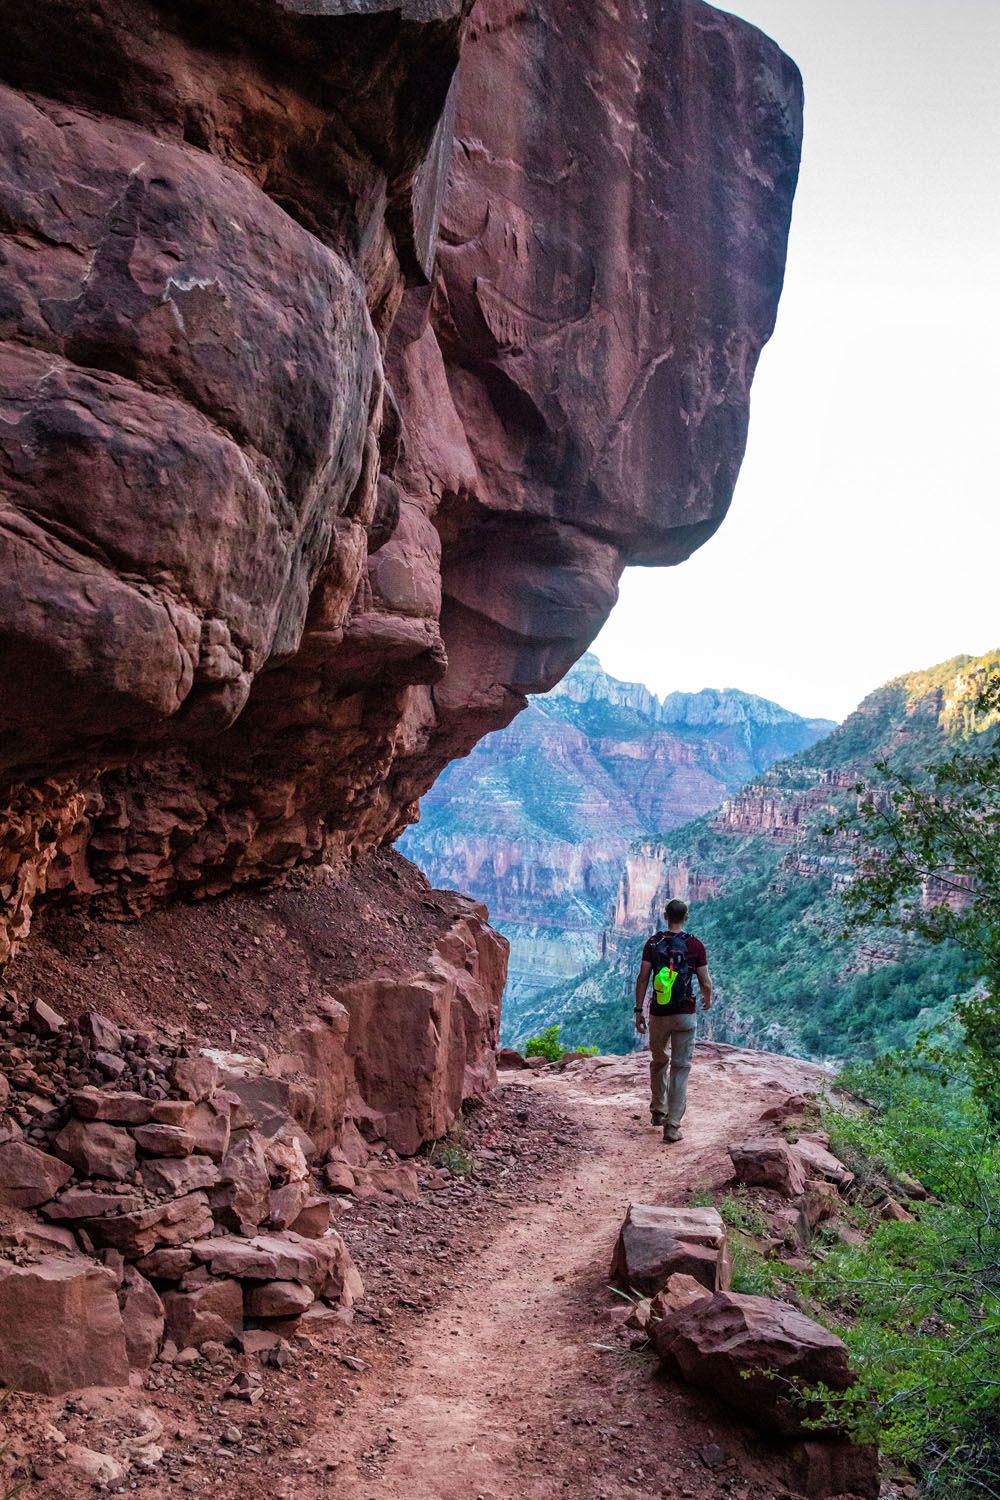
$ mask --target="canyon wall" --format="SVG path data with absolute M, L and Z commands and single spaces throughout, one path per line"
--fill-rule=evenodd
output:
M 669 694 L 662 702 L 643 685 L 619 681 L 604 671 L 596 657 L 587 652 L 551 692 L 537 698 L 503 731 L 485 738 L 468 757 L 448 767 L 421 803 L 421 820 L 404 834 L 400 847 L 435 883 L 471 893 L 490 908 L 491 918 L 512 945 L 504 1014 L 507 1031 L 517 1028 L 520 1008 L 552 984 L 569 982 L 598 959 L 623 866 L 627 869 L 629 907 L 640 906 L 649 922 L 649 902 L 659 893 L 664 873 L 658 864 L 644 903 L 638 901 L 638 871 L 629 850 L 634 841 L 665 832 L 718 807 L 725 797 L 777 761 L 811 745 L 833 726 L 825 721 L 806 720 L 766 700 L 735 690 Z M 705 891 L 695 875 L 684 887 L 693 897 Z
M 442 768 L 559 679 L 601 627 L 625 564 L 680 562 L 721 523 L 743 454 L 753 367 L 774 323 L 799 152 L 802 95 L 796 68 L 757 31 L 695 0 L 621 6 L 601 0 L 292 0 L 0 0 L 0 1017 L 5 1384 L 48 1391 L 129 1380 L 129 1328 L 145 1320 L 137 1365 L 150 1366 L 167 1326 L 179 1349 L 235 1340 L 247 1319 L 348 1316 L 362 1284 L 335 1230 L 333 1193 L 416 1193 L 417 1171 L 395 1160 L 448 1133 L 464 1103 L 491 1089 L 508 947 L 473 901 L 433 891 L 390 845 Z M 202 1298 L 226 1300 L 226 1325 L 194 1333 Z
M 562 676 L 605 619 L 625 563 L 678 563 L 723 519 L 744 448 L 750 380 L 775 316 L 798 160 L 802 90 L 794 66 L 759 32 L 695 0 L 663 0 L 653 8 L 456 0 L 214 0 L 40 0 L 28 9 L 5 1 L 0 83 L 0 493 L 0 778 L 1 959 L 24 937 L 39 901 L 72 897 L 135 914 L 176 893 L 202 895 L 281 874 L 299 862 L 362 853 L 396 836 L 441 768 Z

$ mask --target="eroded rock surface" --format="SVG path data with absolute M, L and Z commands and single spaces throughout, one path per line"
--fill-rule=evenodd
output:
M 754 1424 L 785 1436 L 805 1436 L 814 1431 L 828 1435 L 829 1418 L 801 1395 L 821 1387 L 834 1394 L 846 1391 L 855 1380 L 843 1341 L 787 1303 L 766 1297 L 717 1292 L 712 1298 L 699 1300 L 666 1315 L 653 1329 L 653 1341 L 659 1355 L 687 1381 L 705 1387 L 746 1415 Z
M 0 246 L 6 291 L 0 305 L 0 662 L 7 687 L 0 713 L 0 768 L 7 812 L 0 840 L 5 913 L 0 960 L 23 936 L 40 895 L 97 898 L 134 913 L 174 892 L 213 893 L 339 849 L 359 851 L 395 836 L 440 768 L 563 674 L 606 618 L 625 562 L 677 562 L 708 536 L 725 514 L 744 446 L 750 378 L 774 319 L 798 158 L 801 98 L 797 71 L 759 32 L 695 0 L 666 0 L 653 10 L 456 0 L 397 8 L 272 0 L 176 6 L 164 0 L 41 1 L 28 9 L 5 5 L 0 85 Z

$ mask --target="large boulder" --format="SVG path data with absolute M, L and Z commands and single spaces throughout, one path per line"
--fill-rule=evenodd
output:
M 112 0 L 110 11 L 38 0 L 6 25 L 0 218 L 8 295 L 0 309 L 0 456 L 6 507 L 0 538 L 0 661 L 7 686 L 0 716 L 0 771 L 19 810 L 29 788 L 45 788 L 27 816 L 12 816 L 0 882 L 16 894 L 0 927 L 0 954 L 21 938 L 47 883 L 140 910 L 179 890 L 207 894 L 280 872 L 328 847 L 353 852 L 379 847 L 414 816 L 415 801 L 443 766 L 562 675 L 608 614 L 626 564 L 680 562 L 722 522 L 744 452 L 752 374 L 774 322 L 799 155 L 802 91 L 795 67 L 757 30 L 696 0 L 622 10 L 559 0 L 523 16 L 502 0 L 410 4 L 192 0 L 179 8 Z
M 136 1143 L 127 1130 L 119 1126 L 98 1121 L 88 1122 L 72 1118 L 53 1140 L 54 1152 L 84 1176 L 105 1178 L 115 1181 L 126 1181 L 133 1173 L 136 1161 Z
M 495 1047 L 498 1036 L 500 1003 L 506 973 L 507 943 L 486 924 L 486 910 L 470 901 L 461 901 L 454 920 L 422 962 L 401 973 L 363 979 L 339 987 L 338 996 L 350 1015 L 346 1047 L 353 1072 L 354 1095 L 350 1111 L 367 1139 L 385 1141 L 400 1154 L 413 1154 L 425 1140 L 439 1138 L 450 1128 L 465 1098 L 485 1096 L 495 1084 Z
M 730 1283 L 731 1271 L 725 1226 L 718 1211 L 712 1208 L 687 1208 L 633 1204 L 629 1207 L 618 1238 L 611 1270 L 612 1277 L 631 1290 L 653 1297 L 675 1273 L 690 1276 L 711 1292 L 727 1288 Z
M 53 1394 L 88 1385 L 126 1385 L 129 1371 L 126 1333 L 118 1303 L 116 1278 L 111 1271 L 83 1258 L 43 1255 L 35 1264 L 19 1266 L 0 1260 L 0 1383 L 15 1389 Z
M 142 1095 L 134 1092 L 114 1092 L 92 1086 L 88 1086 L 73 1093 L 70 1101 L 74 1112 L 79 1119 L 87 1121 L 101 1121 L 119 1124 L 137 1125 L 147 1123 L 152 1115 L 152 1103 Z
M 755 1426 L 787 1436 L 816 1435 L 817 1408 L 797 1399 L 795 1390 L 823 1386 L 835 1393 L 846 1391 L 855 1380 L 843 1341 L 787 1303 L 764 1297 L 723 1292 L 670 1313 L 653 1327 L 653 1341 L 660 1358 L 686 1381 L 711 1391 L 730 1404 Z
M 737 1179 L 746 1185 L 769 1188 L 789 1198 L 797 1197 L 804 1191 L 807 1178 L 813 1174 L 809 1172 L 803 1159 L 789 1143 L 779 1136 L 765 1136 L 729 1147 L 729 1153 Z

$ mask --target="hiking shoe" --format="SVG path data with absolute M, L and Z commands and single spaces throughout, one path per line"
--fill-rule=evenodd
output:
M 651 1112 L 651 1125 L 655 1127 L 660 1127 L 666 1125 L 666 1115 L 660 1111 L 655 1110 Z
M 664 1126 L 662 1139 L 664 1143 L 675 1143 L 681 1141 L 683 1138 L 682 1132 L 676 1127 L 668 1124 Z

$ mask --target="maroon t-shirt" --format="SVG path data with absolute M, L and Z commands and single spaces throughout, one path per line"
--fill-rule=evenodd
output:
M 699 967 L 707 965 L 707 952 L 703 943 L 693 935 L 685 934 L 688 960 L 693 974 Z M 654 947 L 657 938 L 665 935 L 661 932 L 650 937 L 644 946 L 642 954 L 642 961 L 654 965 L 656 961 Z M 693 994 L 684 1008 L 692 1012 L 697 1008 Z

